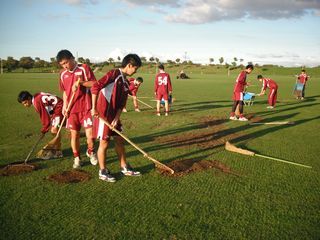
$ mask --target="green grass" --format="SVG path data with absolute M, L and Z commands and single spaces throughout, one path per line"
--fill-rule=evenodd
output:
M 208 74 L 192 73 L 189 80 L 173 80 L 173 92 L 176 100 L 173 105 L 173 114 L 168 117 L 156 117 L 153 110 L 144 109 L 143 113 L 135 113 L 131 102 L 127 103 L 129 112 L 121 116 L 125 129 L 125 134 L 153 157 L 165 163 L 186 159 L 217 160 L 229 166 L 241 175 L 240 177 L 226 174 L 214 169 L 187 175 L 179 178 L 164 177 L 158 173 L 150 162 L 129 145 L 126 145 L 128 161 L 144 174 L 140 178 L 122 178 L 119 173 L 119 165 L 112 145 L 108 152 L 107 164 L 120 180 L 113 184 L 100 181 L 97 176 L 98 167 L 87 165 L 82 168 L 92 175 L 92 180 L 82 183 L 61 185 L 45 180 L 48 175 L 72 169 L 72 158 L 68 140 L 64 138 L 63 142 L 65 158 L 57 160 L 40 161 L 41 169 L 24 175 L 5 177 L 0 177 L 0 239 L 220 239 L 320 239 L 320 201 L 319 124 L 320 84 L 317 80 L 320 74 L 312 76 L 306 90 L 307 100 L 298 103 L 292 96 L 294 80 L 292 76 L 295 72 L 289 72 L 286 68 L 283 73 L 278 73 L 271 76 L 279 85 L 279 92 L 277 108 L 271 111 L 266 108 L 266 97 L 257 98 L 253 106 L 245 107 L 245 113 L 253 113 L 267 121 L 295 121 L 295 125 L 268 126 L 260 125 L 251 126 L 246 123 L 230 121 L 223 123 L 228 129 L 228 133 L 238 133 L 239 137 L 234 142 L 239 146 L 263 154 L 311 166 L 312 170 L 261 158 L 241 155 L 225 151 L 222 146 L 214 148 L 201 148 L 194 144 L 178 146 L 174 148 L 168 144 L 159 143 L 156 137 L 185 135 L 192 132 L 206 132 L 200 122 L 203 117 L 211 117 L 228 118 L 232 103 L 231 99 L 233 84 L 238 71 L 233 71 L 229 77 L 224 73 Z M 1 136 L 0 141 L 0 164 L 5 165 L 9 163 L 24 159 L 34 143 L 41 128 L 38 116 L 32 108 L 26 109 L 17 103 L 17 95 L 20 90 L 45 91 L 59 94 L 57 74 L 0 74 L 0 100 L 1 104 L 0 123 Z M 152 105 L 154 73 L 139 73 L 145 80 L 139 92 L 140 99 Z M 260 84 L 254 79 L 258 71 L 250 75 L 249 79 L 254 85 L 247 90 L 254 92 L 260 91 Z M 81 139 L 81 145 L 83 158 L 85 149 L 85 139 Z M 43 144 L 50 140 L 52 136 L 46 136 Z M 100 72 L 96 78 L 102 77 Z

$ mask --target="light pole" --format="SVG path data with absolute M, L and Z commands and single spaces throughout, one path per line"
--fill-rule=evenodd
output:
M 3 73 L 3 65 L 2 58 L 0 58 L 1 64 L 1 68 L 0 66 L 1 72 L 2 75 Z

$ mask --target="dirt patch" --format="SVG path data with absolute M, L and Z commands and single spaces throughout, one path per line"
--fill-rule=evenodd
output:
M 231 170 L 231 168 L 220 162 L 216 160 L 191 160 L 189 159 L 185 160 L 180 160 L 174 161 L 166 165 L 171 168 L 176 172 L 172 175 L 167 172 L 160 169 L 158 169 L 162 175 L 168 176 L 179 177 L 192 173 L 196 172 L 205 171 L 205 170 L 214 168 L 228 174 L 232 174 L 237 176 L 241 176 L 239 174 Z
M 247 119 L 251 121 L 250 122 L 254 123 L 255 122 L 260 122 L 264 120 L 262 117 L 256 116 L 253 114 L 249 114 L 245 117 L 249 118 Z
M 87 181 L 91 179 L 91 175 L 85 171 L 81 170 L 72 170 L 70 171 L 65 171 L 48 176 L 46 179 L 55 182 L 62 184 L 60 183 L 75 183 Z
M 157 137 L 155 139 L 156 142 L 173 147 L 186 147 L 195 146 L 202 149 L 206 149 L 220 146 L 224 145 L 226 141 L 230 141 L 243 135 L 241 134 L 243 133 L 230 130 L 224 123 L 229 120 L 209 116 L 200 120 L 199 126 L 195 126 L 193 130 L 191 130 L 177 134 Z
M 6 166 L 0 169 L 0 176 L 10 176 L 23 174 L 31 172 L 35 170 L 39 169 L 39 166 L 34 164 L 26 164 L 22 163 L 20 164 L 15 164 Z

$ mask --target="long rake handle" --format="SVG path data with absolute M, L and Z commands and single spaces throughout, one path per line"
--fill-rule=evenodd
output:
M 31 155 L 34 151 L 37 146 L 44 136 L 44 134 L 41 134 L 39 138 L 36 143 L 35 143 L 30 151 L 27 156 L 24 162 L 26 164 L 29 159 Z
M 136 98 L 137 100 L 138 101 L 148 107 L 152 109 L 154 108 L 150 105 L 149 105 L 141 100 L 139 99 L 137 98 L 139 97 Z M 130 96 L 132 98 L 134 97 L 130 95 L 127 96 Z
M 157 165 L 158 165 L 167 170 L 172 174 L 174 174 L 174 170 L 170 168 L 162 163 L 151 157 L 143 150 L 134 143 L 129 139 L 125 136 L 119 131 L 112 126 L 104 119 L 100 117 L 99 116 L 100 121 L 101 121 L 108 126 L 111 130 L 115 132 L 119 135 L 124 139 L 136 149 L 143 154 L 143 156 L 147 158 L 153 162 Z
M 290 164 L 303 167 L 308 168 L 313 168 L 310 166 L 301 164 L 288 161 L 272 157 L 258 154 L 255 153 L 254 157 L 255 156 L 256 156 L 269 159 L 274 160 L 276 161 Z

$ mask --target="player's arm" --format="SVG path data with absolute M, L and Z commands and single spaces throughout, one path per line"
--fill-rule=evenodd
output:
M 169 73 L 168 75 L 168 79 L 167 77 L 168 84 L 167 82 L 168 86 L 168 90 L 169 94 L 172 94 L 172 85 Z
M 120 116 L 122 112 L 122 108 L 121 108 L 119 109 L 118 109 L 115 117 L 111 123 L 111 126 L 114 127 L 116 126 L 120 118 Z
M 96 109 L 97 100 L 97 96 L 96 94 L 92 94 L 92 104 L 91 115 L 94 117 L 98 117 L 98 113 Z
M 35 107 L 37 112 L 39 113 L 41 122 L 42 124 L 41 133 L 44 134 L 48 132 L 50 128 L 51 124 L 51 120 L 49 115 L 46 110 L 43 104 L 42 104 L 37 101 L 36 103 L 35 101 Z

